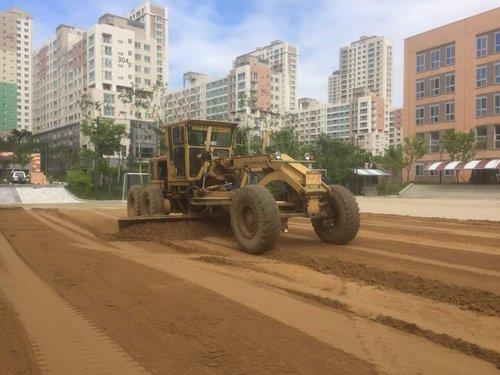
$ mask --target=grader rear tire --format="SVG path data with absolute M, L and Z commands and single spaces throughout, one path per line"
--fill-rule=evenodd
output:
M 354 197 L 350 191 L 341 185 L 333 185 L 330 192 L 325 195 L 324 200 L 328 203 L 329 215 L 327 218 L 312 219 L 312 224 L 315 231 L 319 238 L 324 242 L 332 244 L 342 245 L 348 243 L 356 236 L 359 229 L 360 223 L 359 207 Z
M 270 191 L 259 185 L 249 185 L 241 188 L 237 191 L 231 202 L 230 213 L 231 225 L 235 236 L 241 246 L 243 251 L 254 255 L 261 254 L 271 249 L 276 243 L 281 226 L 281 222 L 279 216 L 279 210 L 276 202 Z
M 165 214 L 165 206 L 163 194 L 160 188 L 152 185 L 148 185 L 143 191 L 141 197 L 141 212 L 143 216 L 156 216 Z
M 143 188 L 141 185 L 134 185 L 129 188 L 127 199 L 127 215 L 129 218 L 136 217 L 141 215 L 141 199 Z

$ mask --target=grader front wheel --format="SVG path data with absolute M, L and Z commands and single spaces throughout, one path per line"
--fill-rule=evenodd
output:
M 130 218 L 136 217 L 141 215 L 141 198 L 143 191 L 143 187 L 140 185 L 132 185 L 129 190 L 127 200 L 127 216 Z
M 259 185 L 247 185 L 237 191 L 231 202 L 230 212 L 231 224 L 234 234 L 244 251 L 251 254 L 261 254 L 272 248 L 275 245 L 281 226 L 278 207 L 272 194 L 266 188 Z
M 322 200 L 327 203 L 327 208 L 328 216 L 324 218 L 318 218 L 312 219 L 312 224 L 316 233 L 321 240 L 327 243 L 341 245 L 350 242 L 357 234 L 360 224 L 359 208 L 355 199 L 351 192 L 341 185 L 332 185 L 330 193 L 329 191 Z
M 141 212 L 143 216 L 150 216 L 165 215 L 165 209 L 164 198 L 161 189 L 152 185 L 148 185 L 143 191 L 141 197 Z

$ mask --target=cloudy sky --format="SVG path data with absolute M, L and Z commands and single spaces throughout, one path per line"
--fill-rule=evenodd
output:
M 281 39 L 299 47 L 298 97 L 308 96 L 326 100 L 327 75 L 338 67 L 338 49 L 364 35 L 383 35 L 392 39 L 394 47 L 394 104 L 399 107 L 402 103 L 403 63 L 403 42 L 406 37 L 500 6 L 500 0 L 284 0 L 156 0 L 155 2 L 169 8 L 170 30 L 170 81 L 172 89 L 182 86 L 182 73 L 190 70 L 214 75 L 230 70 L 232 58 L 277 39 Z M 122 15 L 139 4 L 140 0 L 2 0 L 1 9 L 17 6 L 31 12 L 35 19 L 35 48 L 52 35 L 58 24 L 64 24 L 85 27 L 92 25 L 105 12 Z

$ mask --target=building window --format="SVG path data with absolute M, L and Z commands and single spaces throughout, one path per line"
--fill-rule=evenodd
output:
M 494 99 L 494 114 L 496 115 L 500 115 L 500 94 L 495 94 Z
M 106 34 L 102 34 L 102 37 L 103 43 L 111 44 L 112 41 L 111 36 L 112 35 Z
M 103 79 L 108 80 L 112 80 L 112 72 L 107 70 L 104 70 L 103 73 Z
M 110 46 L 104 46 L 103 53 L 104 55 L 111 56 L 112 54 L 112 47 Z
M 416 98 L 419 99 L 424 98 L 425 94 L 425 84 L 424 80 L 421 80 L 416 82 Z
M 108 68 L 112 68 L 112 62 L 111 58 L 107 58 L 105 57 L 101 59 L 103 60 L 102 61 L 103 67 Z
M 479 117 L 486 116 L 487 112 L 487 99 L 484 95 L 484 97 L 477 97 L 476 100 L 476 116 Z
M 500 149 L 500 125 L 495 125 L 495 136 L 494 141 L 495 139 L 495 143 L 494 145 L 495 149 Z
M 422 164 L 416 164 L 416 168 L 415 172 L 416 176 L 423 176 L 424 174 L 424 165 Z
M 455 45 L 450 45 L 445 47 L 445 64 L 446 66 L 450 66 L 455 64 Z
M 454 170 L 445 170 L 444 172 L 445 176 L 454 176 L 455 172 Z
M 440 51 L 441 50 L 438 49 L 430 51 L 430 69 L 436 69 L 440 68 Z
M 416 69 L 417 73 L 423 72 L 425 69 L 425 54 L 423 53 L 416 55 Z
M 106 106 L 104 106 L 104 116 L 114 116 L 114 107 Z
M 500 84 L 500 63 L 496 63 L 494 66 L 494 83 L 496 84 Z
M 433 96 L 439 95 L 440 87 L 439 77 L 431 77 L 430 82 L 430 95 Z
M 433 104 L 435 105 L 430 105 L 430 123 L 437 123 L 439 120 L 439 105 L 437 104 Z
M 445 75 L 445 92 L 448 93 L 453 93 L 455 90 L 455 74 L 453 73 L 449 73 Z
M 487 127 L 485 126 L 479 126 L 481 127 L 476 127 L 476 147 L 479 149 L 486 149 L 487 147 Z
M 487 35 L 483 35 L 476 38 L 476 57 L 482 57 L 487 55 Z
M 237 77 L 238 81 L 246 79 L 245 78 L 245 73 L 239 73 Z
M 115 98 L 114 94 L 104 93 L 103 97 L 104 99 L 104 103 L 109 104 L 114 104 L 115 100 Z
M 494 38 L 494 49 L 495 53 L 500 53 L 500 31 L 496 32 L 495 31 Z
M 476 69 L 476 86 L 479 87 L 486 86 L 487 82 L 487 66 L 485 65 L 477 68 Z
M 416 107 L 416 125 L 423 125 L 424 123 L 424 107 Z
M 445 120 L 448 121 L 453 121 L 454 119 L 454 102 L 448 102 L 446 103 L 445 104 Z
M 430 133 L 429 142 L 429 153 L 436 153 L 440 151 L 440 133 L 438 132 L 432 132 Z

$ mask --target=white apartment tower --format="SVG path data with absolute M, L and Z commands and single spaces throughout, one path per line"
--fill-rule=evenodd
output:
M 353 42 L 348 46 L 342 47 L 339 52 L 339 66 L 340 83 L 329 87 L 328 96 L 343 101 L 350 101 L 353 97 L 353 90 L 356 88 L 366 88 L 371 92 L 383 98 L 388 106 L 392 107 L 393 90 L 392 85 L 393 58 L 392 51 L 392 43 L 388 38 L 381 36 L 361 36 L 358 41 Z
M 105 14 L 99 18 L 98 23 L 86 29 L 63 25 L 57 27 L 55 35 L 34 52 L 34 123 L 33 130 L 39 137 L 53 143 L 60 143 L 75 147 L 86 143 L 79 130 L 79 124 L 84 118 L 79 103 L 84 94 L 91 100 L 103 103 L 102 115 L 125 125 L 128 132 L 133 133 L 133 127 L 142 127 L 147 125 L 147 118 L 137 119 L 135 112 L 125 106 L 119 99 L 121 93 L 129 90 L 134 86 L 146 89 L 156 82 L 168 84 L 168 22 L 167 9 L 153 4 L 147 1 L 130 13 L 127 17 Z M 127 155 L 127 149 L 134 151 L 134 145 L 128 139 L 123 141 L 122 157 Z
M 31 61 L 33 32 L 33 17 L 26 12 L 18 8 L 12 8 L 9 10 L 0 12 L 0 132 L 8 132 L 14 129 L 31 130 L 32 124 L 32 65 Z
M 297 109 L 297 99 L 296 95 L 298 64 L 298 48 L 280 40 L 277 40 L 266 46 L 257 48 L 248 54 L 258 57 L 267 61 L 270 66 L 272 71 L 271 94 L 271 111 L 279 113 L 285 113 Z
M 341 100 L 341 87 L 340 83 L 341 79 L 339 70 L 337 70 L 332 73 L 328 78 L 328 102 L 331 103 L 337 102 Z

